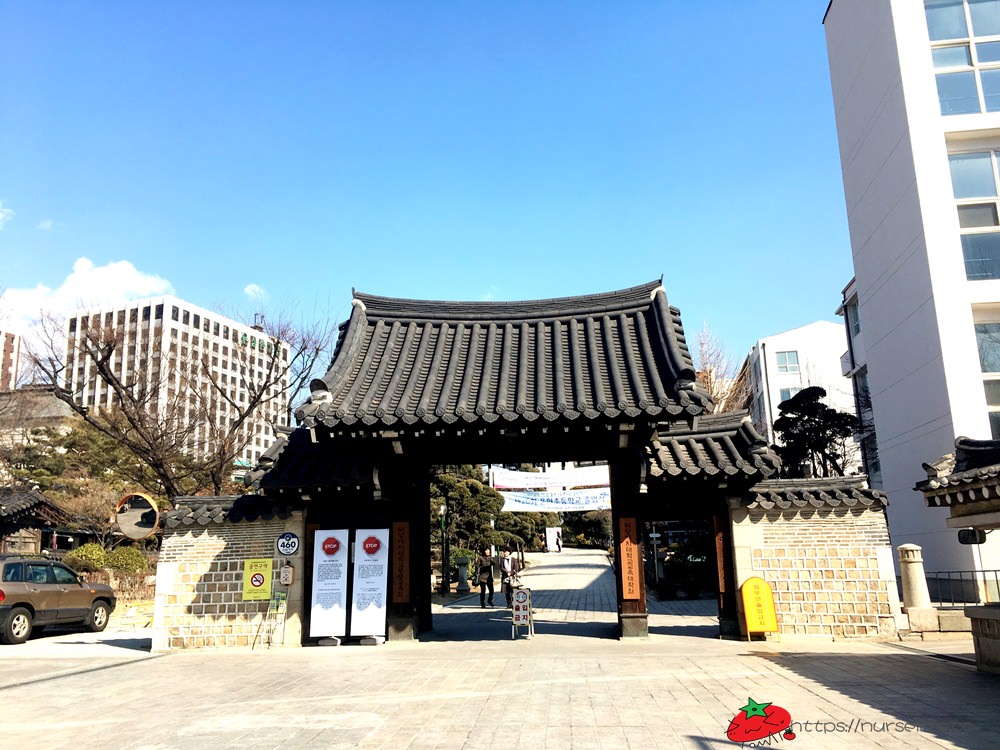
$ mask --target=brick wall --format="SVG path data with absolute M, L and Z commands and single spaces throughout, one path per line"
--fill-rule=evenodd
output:
M 160 651 L 186 648 L 263 646 L 268 601 L 243 601 L 244 562 L 252 558 L 272 558 L 272 591 L 288 591 L 288 603 L 281 646 L 301 646 L 302 582 L 306 574 L 304 552 L 304 527 L 301 513 L 295 513 L 289 520 L 280 520 L 184 526 L 165 530 L 158 563 L 153 628 L 153 651 Z M 275 541 L 285 531 L 296 533 L 300 539 L 300 548 L 295 557 L 284 557 L 276 552 Z M 290 587 L 278 583 L 278 568 L 285 559 L 295 567 L 294 582 Z M 282 635 L 279 627 L 275 637 Z
M 743 508 L 732 511 L 738 584 L 753 576 L 763 577 L 773 591 L 780 634 L 832 638 L 887 637 L 895 634 L 894 608 L 898 612 L 898 600 L 885 515 L 882 506 L 848 508 L 840 507 L 781 509 Z

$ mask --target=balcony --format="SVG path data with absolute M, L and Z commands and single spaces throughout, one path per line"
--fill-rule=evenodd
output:
M 842 375 L 845 377 L 851 376 L 854 368 L 850 350 L 843 352 L 840 359 Z

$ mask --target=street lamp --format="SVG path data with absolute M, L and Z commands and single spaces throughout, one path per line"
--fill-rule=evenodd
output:
M 441 504 L 439 508 L 439 515 L 442 538 L 442 569 L 441 592 L 445 596 L 450 593 L 450 566 L 448 536 L 446 528 L 447 524 L 447 504 Z

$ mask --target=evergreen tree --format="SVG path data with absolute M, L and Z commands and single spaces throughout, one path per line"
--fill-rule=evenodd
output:
M 808 466 L 812 476 L 844 476 L 845 442 L 858 430 L 858 420 L 854 415 L 835 410 L 821 401 L 826 395 L 825 389 L 814 386 L 802 390 L 777 406 L 781 415 L 774 421 L 774 428 L 780 443 L 774 447 L 783 462 L 782 474 L 786 477 L 804 477 Z

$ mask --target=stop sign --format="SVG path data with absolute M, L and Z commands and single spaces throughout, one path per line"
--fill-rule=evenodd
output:
M 370 536 L 364 541 L 362 546 L 365 552 L 370 555 L 376 554 L 379 550 L 381 546 L 380 540 L 374 536 Z
M 323 551 L 328 555 L 335 555 L 340 549 L 340 541 L 334 537 L 329 537 L 323 542 L 322 547 Z

